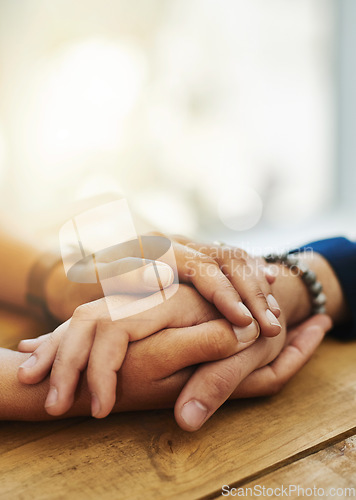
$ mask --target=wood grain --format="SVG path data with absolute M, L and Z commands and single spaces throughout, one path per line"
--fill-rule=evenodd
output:
M 328 493 L 332 489 L 340 489 L 338 498 L 345 498 L 356 497 L 356 436 L 351 437 L 325 449 L 319 452 L 297 461 L 272 473 L 266 475 L 253 482 L 244 484 L 241 488 L 245 493 L 249 493 L 248 488 L 257 488 L 263 486 L 274 490 L 283 486 L 293 485 L 300 488 L 300 497 L 303 490 L 318 488 L 319 493 Z M 277 495 L 272 495 L 268 498 L 279 498 L 277 490 Z
M 175 424 L 171 410 L 113 415 L 102 421 L 88 419 L 41 423 L 1 423 L 0 440 L 5 443 L 0 448 L 0 495 L 1 499 L 125 499 L 190 499 L 217 496 L 223 484 L 235 485 L 262 476 L 316 450 L 321 449 L 355 431 L 356 399 L 356 343 L 342 344 L 328 339 L 319 349 L 313 359 L 280 394 L 272 398 L 227 403 L 198 433 L 191 434 L 181 431 Z

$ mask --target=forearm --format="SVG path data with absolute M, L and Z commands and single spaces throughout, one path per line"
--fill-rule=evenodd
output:
M 48 377 L 40 383 L 33 385 L 26 385 L 19 382 L 17 376 L 17 369 L 29 355 L 1 348 L 0 348 L 0 420 L 45 420 L 54 419 L 45 410 L 44 405 L 49 387 L 49 381 Z M 66 416 L 90 415 L 90 398 L 83 384 L 78 391 L 78 399 L 70 412 Z
M 30 270 L 38 258 L 41 252 L 40 249 L 30 243 L 20 239 L 11 232 L 1 228 L 0 231 L 0 273 L 1 277 L 0 298 L 0 302 L 3 302 L 24 308 L 27 308 L 26 299 L 27 283 Z
M 30 355 L 0 348 L 0 420 L 14 420 L 37 421 L 91 415 L 91 399 L 87 384 L 86 371 L 82 374 L 72 408 L 66 413 L 59 417 L 53 417 L 47 413 L 44 406 L 49 388 L 49 377 L 34 385 L 21 384 L 16 376 L 19 367 Z M 180 392 L 194 369 L 190 367 L 183 369 L 171 376 L 153 380 L 150 376 L 142 377 L 142 368 L 145 364 L 145 359 L 141 355 L 147 354 L 144 348 L 139 347 L 140 341 L 130 345 L 129 352 L 121 369 L 118 374 L 117 391 L 117 399 L 113 411 L 114 413 L 128 411 L 167 408 L 172 407 Z M 130 350 L 137 350 L 142 354 L 130 357 Z M 136 380 L 140 380 L 139 385 Z

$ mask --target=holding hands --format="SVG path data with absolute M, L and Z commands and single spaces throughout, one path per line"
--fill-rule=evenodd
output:
M 75 401 L 75 392 L 82 373 L 85 369 L 88 387 L 91 396 L 91 413 L 98 418 L 105 417 L 110 411 L 154 407 L 157 399 L 170 405 L 181 390 L 175 406 L 176 421 L 185 430 L 197 430 L 229 396 L 246 397 L 274 393 L 305 363 L 322 339 L 326 330 L 330 328 L 330 320 L 324 316 L 315 317 L 286 335 L 286 319 L 271 292 L 274 278 L 267 273 L 263 259 L 252 258 L 243 250 L 213 245 L 204 247 L 177 236 L 173 243 L 180 280 L 195 286 L 180 285 L 177 293 L 158 305 L 154 298 L 162 291 L 156 291 L 143 299 L 147 304 L 146 311 L 112 322 L 104 297 L 76 307 L 71 319 L 62 324 L 53 332 L 36 339 L 20 342 L 19 350 L 33 353 L 20 368 L 18 375 L 21 382 L 33 385 L 44 379 L 51 370 L 49 391 L 46 402 L 46 411 L 52 415 L 60 415 L 68 411 Z M 128 306 L 138 298 L 129 289 L 125 295 L 125 280 L 120 291 L 120 303 Z M 147 292 L 147 282 L 137 279 L 136 292 Z M 124 408 L 132 398 L 131 390 L 140 396 L 133 408 Z M 161 384 L 146 385 L 153 372 L 155 379 Z M 130 366 L 136 375 L 136 388 L 130 376 Z M 132 381 L 117 386 L 118 369 L 120 379 Z M 139 393 L 141 384 L 146 388 L 145 394 Z M 164 283 L 170 287 L 174 275 Z M 135 357 L 135 352 L 141 352 L 141 358 Z M 192 366 L 203 363 L 194 371 Z M 310 328 L 314 329 L 314 335 L 310 336 Z M 262 337 L 255 343 L 261 331 Z M 170 383 L 164 382 L 168 376 Z
M 281 326 L 277 319 L 280 313 L 279 305 L 272 294 L 270 286 L 274 278 L 270 275 L 263 259 L 252 258 L 243 250 L 229 246 L 205 245 L 193 242 L 182 236 L 173 236 L 170 240 L 174 253 L 180 282 L 193 284 L 204 298 L 215 305 L 222 315 L 234 325 L 244 327 L 252 324 L 252 318 L 257 319 L 263 336 L 274 336 L 280 334 Z M 102 269 L 101 273 L 112 276 L 119 275 L 120 279 L 115 281 L 115 293 L 142 294 L 152 293 L 168 287 L 174 282 L 174 274 L 168 263 L 150 259 L 142 259 L 140 254 L 135 254 L 135 246 L 127 249 L 131 254 L 119 258 L 120 252 L 108 250 L 100 257 L 101 261 L 97 262 L 97 267 Z M 52 314 L 63 322 L 71 317 L 78 306 L 102 297 L 103 293 L 100 283 L 92 284 L 86 282 L 85 273 L 90 274 L 85 265 L 78 268 L 76 281 L 68 279 L 60 262 L 53 270 L 47 281 L 46 290 L 47 305 Z M 157 237 L 167 239 L 167 237 L 159 233 L 152 235 L 146 239 Z M 159 283 L 155 276 L 159 273 Z M 147 245 L 152 245 L 152 239 Z

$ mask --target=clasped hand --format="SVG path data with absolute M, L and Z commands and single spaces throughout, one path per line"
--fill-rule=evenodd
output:
M 20 368 L 18 375 L 21 382 L 31 384 L 41 381 L 51 372 L 49 392 L 46 401 L 46 409 L 49 414 L 57 416 L 66 412 L 72 407 L 81 373 L 85 370 L 91 401 L 92 415 L 98 418 L 104 417 L 112 411 L 170 406 L 179 393 L 175 406 L 175 416 L 178 423 L 184 430 L 197 430 L 228 397 L 249 397 L 275 393 L 299 370 L 312 354 L 331 324 L 327 316 L 314 317 L 286 334 L 286 320 L 271 292 L 272 277 L 266 274 L 262 259 L 254 259 L 241 250 L 208 246 L 201 252 L 201 247 L 180 237 L 175 239 L 174 246 L 180 281 L 186 281 L 170 299 L 141 313 L 112 322 L 104 297 L 88 303 L 77 306 L 71 318 L 61 325 L 53 332 L 35 339 L 20 342 L 19 350 L 33 353 Z M 120 303 L 130 304 L 138 298 L 121 288 Z M 145 283 L 138 269 L 136 290 L 144 291 Z M 143 300 L 152 300 L 153 294 Z

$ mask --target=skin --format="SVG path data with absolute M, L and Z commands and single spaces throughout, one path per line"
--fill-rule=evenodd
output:
M 39 402 L 44 391 L 48 390 L 48 380 L 33 387 L 20 385 L 15 376 L 20 362 L 26 359 L 27 354 L 15 353 L 2 350 L 2 360 L 1 397 L 3 401 L 0 405 L 1 418 L 20 418 L 21 412 L 20 406 L 21 401 L 26 405 L 21 407 L 26 409 L 26 413 L 22 418 L 31 419 L 35 415 L 43 415 L 43 409 L 39 408 Z M 3 276 L 5 285 L 2 290 L 9 302 L 26 308 L 26 283 L 29 270 L 39 256 L 39 250 L 29 244 L 25 244 L 6 233 L 3 237 L 4 244 L 1 250 L 1 261 L 4 266 Z M 275 282 L 275 286 L 269 288 L 280 304 L 284 315 L 289 324 L 294 324 L 310 315 L 310 301 L 299 277 L 284 276 L 281 272 Z M 96 294 L 95 286 L 88 285 L 89 289 L 71 283 L 72 293 L 68 287 L 68 283 L 60 282 L 58 276 L 59 266 L 57 266 L 50 275 L 46 285 L 46 293 L 49 308 L 54 312 L 64 295 L 70 298 L 65 311 L 58 311 L 57 317 L 64 317 L 74 308 L 76 301 L 80 302 Z M 347 307 L 337 280 L 330 267 L 320 256 L 313 256 L 309 266 L 316 271 L 319 278 L 323 282 L 326 293 L 329 298 L 328 305 L 328 312 L 336 322 L 344 322 L 348 317 Z M 219 361 L 212 365 L 209 377 L 203 370 L 201 374 L 204 385 L 213 383 L 215 389 L 206 403 L 206 420 L 227 397 L 227 383 L 219 383 L 223 380 L 236 386 L 230 390 L 235 395 L 237 388 L 233 376 L 233 372 Z M 276 357 L 281 350 L 283 354 L 285 341 L 281 342 L 283 335 L 278 335 L 278 348 L 271 348 L 265 340 L 271 341 L 276 339 L 259 339 L 255 346 L 264 357 L 254 356 L 259 365 L 246 355 L 254 346 L 245 351 L 245 358 L 239 353 L 240 359 L 246 359 L 246 363 L 250 363 L 251 371 L 256 370 L 253 380 L 259 381 L 255 387 L 253 393 L 265 393 L 269 370 L 260 372 L 261 363 L 271 361 L 270 356 Z M 178 421 L 181 414 L 179 405 L 183 406 L 193 400 L 199 401 L 196 391 L 198 386 L 196 384 L 198 369 L 184 387 L 184 401 L 180 398 L 176 405 L 176 417 Z M 224 255 L 217 258 L 207 257 L 198 250 L 198 255 L 194 254 L 201 263 L 197 268 L 201 271 L 201 264 L 205 270 L 212 265 L 215 269 L 223 264 Z M 74 404 L 73 411 L 83 412 L 84 401 L 81 395 L 85 396 L 85 378 L 80 383 L 78 398 Z M 251 291 L 251 297 L 238 295 L 238 301 L 242 298 L 246 303 L 249 299 L 253 305 L 253 296 L 263 299 L 261 292 L 266 300 L 266 293 L 259 287 L 253 287 Z M 236 314 L 236 301 L 232 300 L 236 295 L 230 294 L 228 301 L 232 308 L 232 313 Z M 189 271 L 187 277 L 183 267 L 183 274 L 189 282 L 194 283 L 195 274 Z M 179 424 L 188 430 L 196 430 L 202 423 L 191 427 L 185 421 Z M 141 403 L 131 395 L 132 406 L 139 408 Z M 222 301 L 223 294 L 216 293 L 214 297 L 208 296 L 215 303 L 216 297 Z M 242 255 L 240 264 L 249 266 L 246 256 Z M 224 276 L 231 278 L 229 274 L 229 262 L 224 270 Z M 219 284 L 221 292 L 225 289 L 226 281 L 222 280 Z M 277 371 L 278 380 L 285 380 L 286 376 Z M 165 396 L 156 396 L 161 405 L 165 400 Z M 141 340 L 132 345 L 137 345 L 158 335 L 156 334 L 147 339 Z M 319 331 L 325 331 L 326 326 L 318 324 Z M 260 310 L 265 313 L 265 302 Z M 250 319 L 245 316 L 246 323 L 251 323 Z M 304 360 L 307 351 L 302 349 Z M 203 363 L 217 358 L 213 356 L 211 360 L 204 359 Z M 233 356 L 228 356 L 226 362 L 230 361 Z M 130 359 L 131 344 L 127 358 Z M 152 394 L 152 405 L 156 399 Z M 119 375 L 125 370 L 125 363 Z M 286 357 L 282 356 L 278 359 L 282 360 Z M 116 402 L 120 402 L 120 394 Z M 237 256 L 232 261 L 238 260 Z M 55 288 L 57 293 L 52 293 Z M 243 373 L 248 373 L 248 368 Z M 30 394 L 31 398 L 26 400 Z
M 105 300 L 101 299 L 78 307 L 70 321 L 62 325 L 51 334 L 37 340 L 19 344 L 21 350 L 36 349 L 33 356 L 19 369 L 19 379 L 24 383 L 39 383 L 51 369 L 50 388 L 45 406 L 48 413 L 57 416 L 67 412 L 73 403 L 80 374 L 87 365 L 87 378 L 92 400 L 91 407 L 93 416 L 100 418 L 107 416 L 113 408 L 116 397 L 116 373 L 121 367 L 129 342 L 137 341 L 162 329 L 169 327 L 187 327 L 196 325 L 190 313 L 192 305 L 189 300 L 180 301 L 180 296 L 187 288 L 182 286 L 178 292 L 178 298 L 171 293 L 172 297 L 162 304 L 155 305 L 155 298 L 160 299 L 160 293 L 140 300 L 153 303 L 144 312 L 115 321 L 110 317 Z M 270 310 L 262 290 L 268 291 L 270 287 L 262 270 L 266 266 L 255 266 L 256 262 L 243 251 L 236 249 L 226 249 L 214 256 L 206 254 L 203 260 L 199 251 L 179 243 L 175 253 L 178 267 L 186 276 L 190 276 L 191 280 L 214 304 L 219 305 L 219 312 L 230 303 L 224 301 L 224 296 L 232 298 L 230 292 L 234 294 L 236 310 L 242 298 L 236 291 L 237 286 L 246 301 L 253 305 L 252 296 L 257 295 L 256 301 L 264 311 L 262 319 L 266 322 L 266 309 L 270 312 L 276 323 L 271 331 L 275 337 L 279 331 L 278 353 L 283 345 L 286 330 L 277 320 L 280 310 L 276 301 L 272 304 L 275 315 Z M 237 327 L 225 319 L 226 327 L 237 336 L 236 353 L 248 347 L 259 336 L 260 325 L 249 314 L 247 326 Z M 138 296 L 125 297 L 121 295 L 110 298 L 110 313 L 116 312 L 116 300 L 120 306 L 126 301 L 125 306 L 134 305 Z M 228 284 L 223 286 L 224 294 L 214 284 L 220 280 L 220 274 Z M 206 309 L 207 303 L 201 300 L 202 309 Z M 242 279 L 249 270 L 249 280 Z M 168 296 L 173 287 L 166 289 Z M 220 269 L 224 269 L 226 276 L 221 273 Z M 217 312 L 212 306 L 209 310 Z M 185 266 L 192 270 L 187 271 Z
M 117 398 L 113 412 L 117 412 L 172 407 L 180 392 L 194 372 L 194 366 L 228 354 L 228 349 L 233 348 L 234 338 L 226 339 L 223 346 L 219 343 L 207 341 L 205 330 L 190 328 L 182 336 L 182 329 L 168 329 L 135 343 L 130 344 L 128 352 L 117 379 Z M 230 397 L 248 397 L 275 393 L 305 364 L 319 344 L 331 323 L 327 316 L 311 318 L 308 323 L 290 332 L 290 341 L 282 351 L 277 360 L 265 368 L 257 369 L 267 354 L 271 355 L 270 347 L 264 342 L 258 341 L 248 349 L 232 357 L 227 357 L 225 361 L 229 363 L 235 358 L 241 369 L 234 374 L 234 381 L 229 377 L 229 384 L 235 384 Z M 29 354 L 0 349 L 0 418 L 4 420 L 47 420 L 55 418 L 45 411 L 44 404 L 49 386 L 49 377 L 35 385 L 23 385 L 17 378 L 17 369 Z M 84 373 L 80 380 L 74 404 L 64 417 L 90 415 L 90 395 Z M 222 384 L 217 384 L 215 398 L 221 397 Z M 177 420 L 182 428 L 191 431 L 184 422 L 179 421 L 179 416 Z M 221 373 L 221 366 L 217 365 L 211 373 Z M 263 339 L 267 342 L 273 342 L 277 339 Z M 176 404 L 176 417 L 178 408 Z
M 220 407 L 230 394 L 243 395 L 246 388 L 242 387 L 241 392 L 236 382 L 236 372 L 228 365 L 228 361 L 215 363 L 213 372 L 208 366 L 199 367 L 184 388 L 175 405 L 175 412 L 176 420 L 183 429 L 191 431 L 196 430 Z M 303 321 L 311 315 L 311 302 L 307 289 L 300 278 L 283 266 L 279 265 L 274 267 L 276 278 L 272 286 L 273 293 L 281 307 L 281 309 L 288 326 L 295 325 Z M 343 324 L 350 320 L 350 312 L 339 282 L 333 270 L 329 264 L 321 255 L 314 253 L 305 253 L 301 258 L 317 275 L 327 298 L 327 313 L 334 324 Z M 267 393 L 275 393 L 275 386 L 278 390 L 286 383 L 288 370 L 285 360 L 287 359 L 291 349 L 287 349 L 279 364 L 277 356 L 274 367 L 275 373 L 271 375 L 271 371 L 267 369 L 254 373 L 254 380 L 257 384 L 256 390 L 250 390 L 252 395 L 263 395 Z M 205 408 L 204 418 L 195 418 L 188 422 L 181 417 L 184 406 L 191 401 L 198 401 L 200 406 Z M 302 336 L 296 339 L 297 344 L 290 344 L 305 354 L 310 340 L 301 329 Z M 294 359 L 295 363 L 291 369 L 290 373 L 296 373 L 298 364 L 292 353 L 292 364 Z M 326 332 L 332 326 L 325 323 L 316 325 Z M 252 350 L 253 346 L 240 355 L 240 359 Z M 201 387 L 211 388 L 212 394 L 207 393 Z M 321 334 L 319 330 L 313 338 L 317 338 Z M 255 343 L 257 344 L 266 340 L 261 338 Z M 269 382 L 274 381 L 276 382 L 269 386 Z M 215 381 L 211 378 L 211 372 Z
M 25 383 L 38 383 L 51 371 L 50 383 L 51 387 L 46 403 L 46 410 L 52 415 L 60 415 L 69 410 L 73 403 L 75 390 L 78 384 L 80 372 L 87 368 L 87 381 L 92 397 L 92 415 L 98 418 L 106 417 L 114 407 L 116 396 L 116 377 L 124 359 L 129 342 L 136 342 L 159 331 L 174 328 L 180 330 L 182 336 L 190 327 L 200 332 L 202 344 L 214 343 L 221 347 L 221 357 L 232 355 L 246 348 L 253 343 L 259 332 L 258 324 L 255 320 L 249 327 L 238 329 L 220 315 L 216 309 L 191 287 L 182 284 L 176 293 L 164 302 L 133 316 L 114 321 L 109 318 L 106 303 L 102 299 L 82 306 L 72 320 L 63 324 L 52 333 L 31 341 L 21 342 L 20 350 L 36 350 L 26 363 L 19 370 L 19 380 Z M 238 338 L 236 333 L 253 328 L 253 339 L 242 343 Z M 137 299 L 134 295 L 120 296 L 120 304 L 125 300 L 130 307 Z M 155 296 L 159 298 L 160 294 L 148 297 L 155 305 Z M 57 397 L 56 403 L 52 400 L 54 390 Z M 283 343 L 284 336 L 280 336 L 279 344 Z M 226 345 L 231 348 L 227 351 L 222 348 Z
M 188 245 L 177 239 L 171 239 L 177 266 L 179 281 L 193 285 L 205 299 L 215 305 L 219 312 L 233 324 L 239 327 L 245 327 L 251 324 L 253 316 L 259 323 L 262 335 L 267 336 L 274 336 L 280 333 L 281 327 L 276 316 L 279 307 L 267 302 L 267 296 L 271 294 L 271 288 L 262 272 L 251 274 L 248 286 L 243 286 L 242 280 L 231 280 L 224 268 L 233 260 L 241 267 L 248 267 L 247 254 L 239 249 L 230 249 L 235 255 L 216 257 L 211 253 L 200 251 L 197 246 Z M 48 278 L 46 289 L 46 294 L 48 307 L 54 316 L 61 320 L 68 320 L 79 305 L 102 297 L 102 291 L 99 285 L 70 282 L 66 276 L 62 265 L 58 265 L 53 270 Z M 116 292 L 144 292 L 148 289 L 142 286 L 142 276 L 139 268 L 136 273 L 130 273 L 130 282 L 121 282 L 120 287 Z M 266 310 L 270 310 L 270 318 L 266 316 Z M 162 237 L 161 233 L 155 233 L 155 235 Z M 243 296 L 238 292 L 243 290 Z M 59 293 L 60 289 L 64 293 Z
M 197 369 L 185 385 L 175 405 L 175 415 L 178 423 L 185 430 L 197 430 L 229 396 L 263 395 L 274 392 L 282 387 L 290 377 L 300 369 L 320 342 L 326 330 L 330 329 L 331 323 L 327 316 L 312 318 L 305 324 L 297 329 L 292 329 L 285 339 L 284 334 L 269 339 L 261 337 L 255 344 L 239 354 L 230 356 L 224 360 L 205 364 Z M 294 324 L 310 314 L 310 301 L 307 291 L 299 277 L 293 275 L 280 266 L 278 275 L 273 286 L 276 295 L 281 303 L 284 316 L 289 324 Z M 329 308 L 331 316 L 338 322 L 346 321 L 348 316 L 346 304 L 339 283 L 329 264 L 320 255 L 306 255 L 311 268 L 318 272 L 319 279 L 324 283 L 324 290 L 329 299 Z M 204 419 L 194 425 L 188 425 L 182 415 L 183 407 L 192 401 L 197 401 L 206 409 Z M 180 309 L 184 302 L 192 303 L 192 297 L 182 297 L 183 303 L 178 304 Z M 281 351 L 283 352 L 272 365 L 262 368 L 276 358 Z M 213 337 L 209 334 L 209 346 L 217 344 L 211 341 Z M 217 338 L 224 339 L 221 329 L 219 330 Z M 141 345 L 143 340 L 130 345 Z M 144 340 L 154 339 L 157 334 Z M 206 319 L 206 311 L 202 314 Z M 249 376 L 252 383 L 247 382 Z M 224 357 L 221 351 L 219 356 Z M 125 369 L 125 364 L 121 371 Z
M 95 303 L 95 299 L 103 294 L 99 284 L 69 281 L 64 272 L 63 265 L 57 264 L 51 271 L 45 284 L 47 306 L 54 316 L 63 320 L 74 312 L 71 322 L 65 326 L 60 326 L 57 334 L 69 327 L 71 349 L 63 350 L 63 357 L 69 360 L 78 358 L 73 351 L 73 338 L 78 339 L 77 346 L 81 347 L 85 339 L 92 339 L 70 379 L 65 375 L 70 372 L 67 366 L 62 369 L 60 363 L 55 363 L 55 368 L 52 374 L 51 393 L 48 397 L 47 408 L 51 414 L 58 415 L 68 410 L 73 401 L 74 393 L 81 372 L 89 361 L 88 376 L 92 397 L 92 414 L 100 418 L 108 414 L 111 410 L 115 401 L 115 374 L 120 368 L 129 342 L 138 340 L 155 332 L 151 329 L 140 332 L 138 326 L 122 329 L 121 335 L 115 335 L 115 326 L 103 312 L 103 307 L 96 307 L 92 313 L 92 306 L 83 306 L 83 303 Z M 245 328 L 251 332 L 253 341 L 257 337 L 261 326 L 263 335 L 270 336 L 278 335 L 282 328 L 278 321 L 280 310 L 275 300 L 270 305 L 265 297 L 271 296 L 270 287 L 263 273 L 251 277 L 251 288 L 245 292 L 241 283 L 233 283 L 224 271 L 224 260 L 190 247 L 175 239 L 173 245 L 180 279 L 191 284 L 235 326 L 235 333 Z M 4 285 L 0 291 L 0 298 L 6 299 L 11 303 L 26 309 L 27 277 L 33 265 L 40 257 L 41 251 L 32 244 L 20 240 L 4 230 L 1 235 L 2 244 L 0 252 L 1 267 L 4 267 Z M 118 292 L 152 291 L 152 287 L 143 279 L 142 266 L 134 273 L 130 273 L 130 280 L 120 279 Z M 123 259 L 114 262 L 109 255 L 97 266 L 110 267 L 110 275 L 115 274 L 116 268 L 123 265 Z M 251 305 L 251 309 L 260 321 L 260 328 L 256 324 L 251 313 L 243 304 L 242 299 L 234 285 L 244 292 L 243 299 Z M 235 249 L 234 259 L 241 267 L 248 266 L 239 250 Z M 58 394 L 58 386 L 67 384 L 67 394 L 60 391 L 58 404 L 53 405 L 53 396 Z M 237 352 L 250 344 L 244 340 L 247 335 L 243 334 L 244 342 L 240 342 Z M 164 328 L 166 324 L 159 321 L 154 325 L 156 330 Z M 32 381 L 20 372 L 20 379 L 27 383 Z M 80 341 L 77 333 L 80 329 L 83 333 Z M 112 351 L 118 354 L 113 357 L 108 357 Z M 86 268 L 78 270 L 85 276 Z M 252 301 L 257 290 L 258 300 Z M 270 312 L 270 319 L 266 318 L 266 311 Z M 172 284 L 171 276 L 166 284 Z M 92 324 L 88 332 L 89 318 Z M 110 389 L 104 392 L 102 386 Z M 110 342 L 107 341 L 111 329 Z M 82 277 L 77 281 L 85 281 Z M 55 360 L 51 357 L 50 364 Z
M 281 328 L 275 315 L 279 310 L 274 304 L 268 304 L 267 297 L 271 292 L 270 286 L 261 274 L 249 277 L 251 285 L 242 298 L 237 290 L 242 287 L 241 283 L 231 281 L 224 271 L 224 263 L 219 259 L 184 244 L 176 238 L 172 240 L 180 282 L 190 283 L 233 324 L 239 327 L 247 327 L 256 318 L 260 325 L 262 335 L 273 336 L 280 334 Z M 15 228 L 6 228 L 3 223 L 0 229 L 0 271 L 2 278 L 2 285 L 0 289 L 0 302 L 11 304 L 31 312 L 26 299 L 28 278 L 33 265 L 40 259 L 43 252 L 43 245 L 37 245 L 31 240 L 17 237 L 19 230 Z M 51 269 L 44 284 L 46 305 L 52 316 L 61 322 L 68 320 L 80 305 L 101 298 L 104 293 L 99 283 L 71 282 L 66 275 L 59 255 L 57 264 Z M 152 284 L 152 273 L 147 281 L 141 265 L 135 272 L 129 272 L 130 279 L 125 279 L 122 260 L 112 262 L 104 257 L 98 266 L 110 268 L 110 275 L 121 272 L 121 279 L 116 282 L 116 293 L 139 293 L 151 292 L 156 289 Z M 159 264 L 165 279 L 161 283 L 163 287 L 171 285 L 173 277 L 165 262 Z M 244 257 L 237 254 L 240 250 L 236 249 L 236 261 L 241 260 L 241 265 L 245 265 Z M 243 300 L 250 305 L 251 312 L 243 304 Z M 266 310 L 270 311 L 270 320 L 266 316 Z M 85 275 L 86 269 L 82 268 L 81 274 Z M 259 299 L 254 301 L 257 292 Z M 130 263 L 126 264 L 130 270 Z M 157 291 L 161 287 L 156 286 Z

